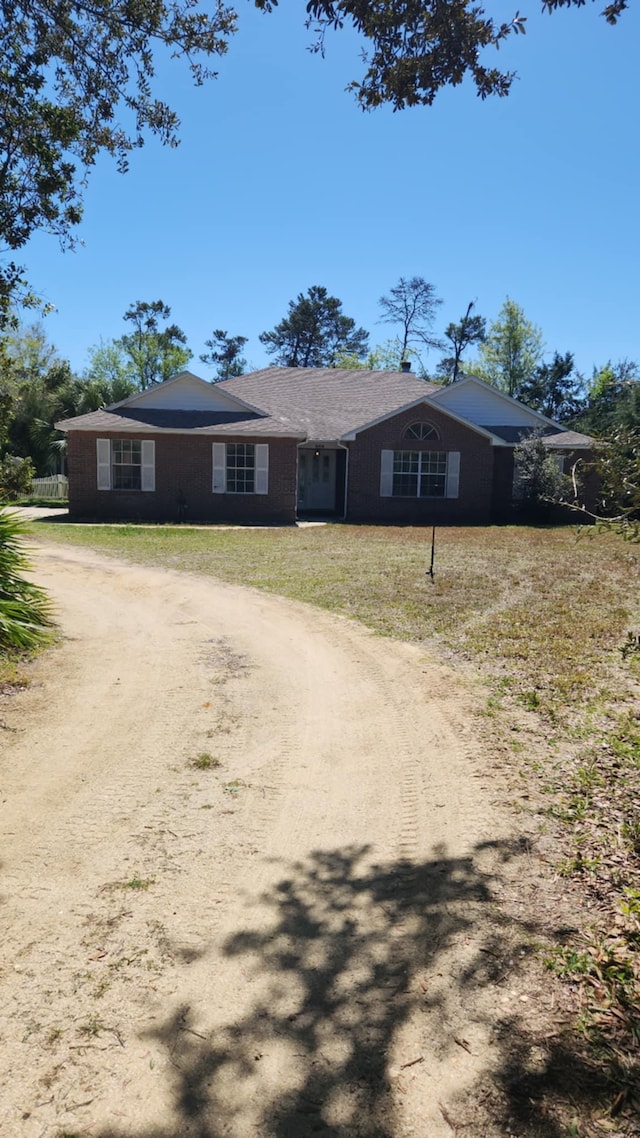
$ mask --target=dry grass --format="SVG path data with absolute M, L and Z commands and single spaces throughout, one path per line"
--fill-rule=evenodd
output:
M 615 534 L 577 538 L 575 529 L 499 528 L 441 528 L 436 535 L 435 581 L 428 577 L 431 531 L 411 528 L 331 526 L 299 529 L 239 530 L 120 526 L 82 527 L 49 524 L 45 531 L 48 539 L 89 546 L 142 563 L 216 576 L 222 580 L 245 584 L 307 602 L 354 617 L 379 633 L 414 641 L 431 641 L 445 653 L 455 652 L 479 663 L 493 677 L 502 677 L 515 692 L 534 692 L 552 710 L 578 698 L 592 703 L 607 696 L 611 661 L 618 665 L 618 651 L 639 619 L 640 547 L 623 543 Z

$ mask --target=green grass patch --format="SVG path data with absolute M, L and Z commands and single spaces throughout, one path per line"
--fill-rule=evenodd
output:
M 39 497 L 37 496 L 24 497 L 14 502 L 7 504 L 7 508 L 11 509 L 13 506 L 47 508 L 55 508 L 64 509 L 68 508 L 68 499 Z
M 147 891 L 155 881 L 154 877 L 142 879 L 137 875 L 126 881 L 119 883 L 119 887 L 124 890 L 129 890 L 139 892 Z
M 201 752 L 189 761 L 189 766 L 195 769 L 204 771 L 208 770 L 217 769 L 222 765 L 221 760 L 208 752 Z

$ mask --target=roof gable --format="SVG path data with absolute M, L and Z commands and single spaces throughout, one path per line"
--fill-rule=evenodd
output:
M 557 423 L 475 376 L 468 376 L 451 384 L 441 387 L 434 395 L 434 401 L 468 421 L 488 429 L 498 424 L 502 426 L 535 428 L 552 426 L 557 430 L 563 430 Z
M 382 423 L 395 418 L 399 415 L 414 409 L 425 408 L 428 413 L 433 409 L 466 427 L 470 430 L 487 438 L 494 442 L 499 441 L 490 428 L 479 425 L 441 405 L 431 396 L 424 396 L 396 408 L 366 423 L 343 435 L 344 441 L 352 441 L 360 434 Z
M 249 410 L 260 415 L 265 413 L 227 390 L 222 390 L 219 384 L 210 383 L 189 372 L 185 371 L 170 379 L 152 386 L 144 391 L 139 392 L 112 406 L 119 408 L 128 407 L 143 410 L 182 411 L 198 411 L 214 413 L 236 412 Z

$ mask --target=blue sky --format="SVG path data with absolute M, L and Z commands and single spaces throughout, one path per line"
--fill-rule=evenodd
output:
M 529 16 L 527 36 L 511 37 L 496 59 L 520 74 L 508 99 L 480 101 L 468 85 L 441 94 L 431 108 L 363 113 L 343 88 L 362 73 L 357 39 L 345 30 L 329 36 L 325 60 L 310 53 L 300 5 L 287 0 L 271 16 L 256 12 L 248 0 L 239 0 L 240 30 L 219 66 L 218 80 L 196 89 L 179 63 L 161 65 L 158 91 L 179 111 L 182 145 L 171 151 L 153 141 L 133 154 L 129 174 L 119 176 L 112 161 L 101 160 L 90 178 L 78 250 L 62 253 L 54 238 L 40 233 L 23 252 L 31 282 L 57 309 L 46 321 L 47 335 L 78 372 L 86 365 L 89 346 L 124 333 L 123 312 L 136 300 L 164 299 L 195 353 L 190 368 L 206 377 L 211 373 L 197 359 L 214 327 L 250 338 L 244 353 L 254 368 L 270 363 L 257 337 L 284 317 L 289 300 L 316 283 L 342 299 L 344 311 L 371 332 L 371 344 L 385 340 L 392 330 L 379 323 L 378 299 L 403 276 L 419 275 L 433 283 L 443 300 L 435 330 L 439 333 L 475 299 L 478 312 L 493 320 L 508 294 L 542 330 L 547 350 L 573 351 L 580 370 L 624 357 L 640 359 L 638 337 L 640 237 L 638 128 L 640 13 L 637 5 L 610 29 L 598 13 L 604 2 L 547 16 L 536 3 L 520 0 L 520 12 Z M 506 16 L 505 0 L 485 6 Z

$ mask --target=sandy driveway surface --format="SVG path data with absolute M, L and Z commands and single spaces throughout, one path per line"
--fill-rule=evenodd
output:
M 454 674 L 415 649 L 375 637 L 356 625 L 295 603 L 184 574 L 133 567 L 86 551 L 40 545 L 36 576 L 54 596 L 64 639 L 36 667 L 34 685 L 4 710 L 0 777 L 2 943 L 0 949 L 0 1134 L 32 1138 L 84 1135 L 125 1138 L 302 1138 L 316 1134 L 338 1138 L 450 1138 L 464 1097 L 477 1094 L 495 1062 L 494 1031 L 504 993 L 483 978 L 501 840 L 507 834 L 475 739 L 465 694 Z

